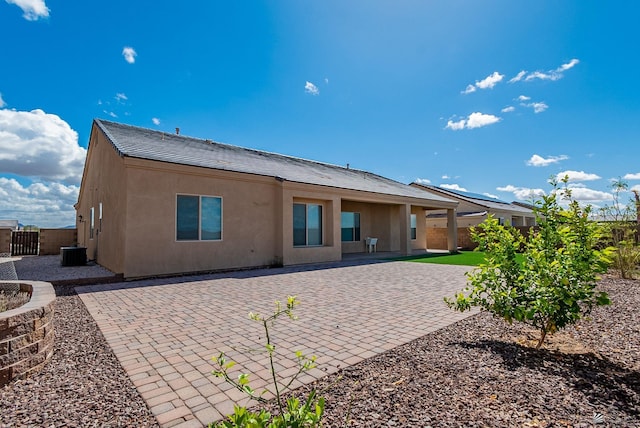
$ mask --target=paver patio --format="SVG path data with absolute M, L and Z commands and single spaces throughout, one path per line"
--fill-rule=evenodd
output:
M 299 319 L 293 322 L 283 317 L 270 332 L 277 347 L 278 361 L 277 369 L 283 375 L 292 375 L 297 369 L 292 359 L 296 350 L 318 357 L 318 367 L 306 373 L 299 381 L 306 383 L 417 338 L 468 316 L 448 309 L 442 299 L 464 288 L 466 281 L 464 274 L 471 267 L 399 262 L 382 262 L 347 266 L 341 265 L 287 268 L 179 278 L 148 280 L 126 283 L 78 287 L 77 291 L 136 387 L 162 426 L 198 427 L 232 413 L 234 403 L 248 404 L 243 394 L 211 375 L 211 357 L 223 351 L 237 363 L 238 372 L 249 372 L 252 388 L 259 390 L 269 385 L 270 375 L 263 352 L 246 355 L 240 352 L 247 348 L 260 349 L 265 340 L 261 325 L 247 318 L 249 310 L 267 315 L 273 311 L 275 299 L 285 301 L 287 295 L 297 295 L 301 303 L 296 310 Z

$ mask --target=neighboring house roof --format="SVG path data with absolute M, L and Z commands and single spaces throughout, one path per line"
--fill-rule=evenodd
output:
M 19 224 L 18 220 L 0 220 L 0 229 L 7 229 L 18 230 L 19 226 Z
M 521 214 L 522 215 L 528 214 L 533 215 L 532 209 L 527 208 L 494 198 L 485 195 L 462 191 L 442 188 L 437 186 L 414 183 L 412 185 L 418 188 L 422 188 L 433 193 L 436 193 L 442 196 L 478 205 L 492 211 L 509 211 Z
M 486 211 L 480 211 L 478 212 L 457 212 L 456 215 L 459 218 L 466 218 L 481 217 L 486 215 L 489 213 Z M 431 219 L 443 218 L 447 218 L 447 214 L 445 213 L 431 213 L 426 215 L 426 218 Z
M 518 201 L 512 201 L 511 204 L 515 205 L 532 210 L 533 210 L 536 208 L 534 204 Z
M 102 120 L 95 119 L 95 122 L 108 138 L 120 156 L 186 165 L 273 177 L 288 181 L 346 189 L 431 200 L 437 202 L 439 206 L 455 208 L 457 202 L 443 196 L 433 195 L 426 196 L 424 191 L 405 184 L 369 172 L 288 156 L 179 135 Z

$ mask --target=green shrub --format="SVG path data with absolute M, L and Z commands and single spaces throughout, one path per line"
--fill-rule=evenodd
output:
M 634 279 L 638 274 L 638 266 L 640 263 L 640 249 L 637 242 L 638 236 L 637 209 L 639 208 L 635 202 L 631 199 L 625 206 L 621 201 L 621 193 L 628 191 L 628 183 L 621 179 L 612 182 L 613 199 L 613 203 L 600 209 L 600 215 L 603 221 L 602 226 L 605 230 L 603 241 L 606 245 L 611 245 L 615 250 L 612 257 L 613 261 L 612 266 L 619 273 L 622 278 Z
M 573 324 L 592 309 L 594 305 L 610 304 L 607 293 L 595 291 L 598 273 L 605 272 L 610 262 L 610 249 L 597 250 L 596 245 L 600 238 L 602 231 L 598 224 L 589 220 L 590 207 L 583 208 L 575 201 L 570 201 L 567 208 L 562 208 L 557 199 L 561 197 L 570 200 L 571 193 L 565 177 L 563 189 L 559 189 L 556 182 L 552 180 L 553 191 L 536 204 L 537 229 L 524 238 L 514 228 L 501 226 L 495 218 L 490 217 L 472 231 L 472 239 L 479 244 L 478 250 L 486 252 L 486 261 L 468 275 L 468 287 L 453 298 L 445 298 L 445 302 L 455 310 L 464 311 L 477 306 L 503 318 L 508 322 L 518 321 L 531 325 L 540 332 L 537 347 L 541 346 L 547 334 Z M 522 251 L 524 260 L 520 264 L 516 259 L 517 251 Z
M 291 388 L 294 381 L 304 372 L 316 367 L 315 357 L 308 358 L 298 350 L 295 355 L 298 366 L 298 370 L 287 383 L 281 383 L 275 370 L 274 361 L 274 354 L 276 347 L 271 340 L 269 329 L 282 314 L 293 320 L 297 319 L 293 312 L 294 307 L 299 303 L 295 296 L 288 296 L 286 306 L 282 306 L 281 302 L 277 301 L 275 311 L 266 318 L 254 313 L 249 313 L 250 319 L 261 323 L 264 329 L 266 342 L 264 346 L 268 355 L 273 388 L 274 387 L 279 414 L 275 416 L 264 410 L 250 411 L 246 407 L 234 406 L 234 413 L 228 416 L 228 420 L 209 424 L 208 428 L 304 428 L 319 427 L 324 411 L 324 398 L 318 397 L 315 390 L 311 390 L 304 403 L 294 397 L 290 398 L 283 404 L 282 394 Z M 266 388 L 259 394 L 249 385 L 249 375 L 244 373 L 239 374 L 235 379 L 231 377 L 229 371 L 237 363 L 227 360 L 223 352 L 212 358 L 217 368 L 211 374 L 224 380 L 246 394 L 252 399 L 262 403 L 268 401 L 262 396 L 267 392 Z

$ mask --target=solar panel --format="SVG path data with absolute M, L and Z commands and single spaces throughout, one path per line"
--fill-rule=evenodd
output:
M 464 197 L 491 202 L 509 204 L 509 202 L 503 201 L 499 199 L 491 197 L 486 195 L 469 192 L 457 190 L 442 188 L 444 190 Z

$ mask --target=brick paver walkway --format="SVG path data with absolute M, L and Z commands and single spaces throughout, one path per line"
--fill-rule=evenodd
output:
M 296 350 L 318 357 L 318 368 L 311 370 L 301 380 L 306 383 L 441 328 L 467 316 L 448 309 L 441 299 L 464 288 L 466 267 L 402 262 L 389 262 L 349 266 L 290 268 L 136 282 L 76 288 L 79 294 L 131 379 L 162 426 L 202 426 L 232 412 L 234 403 L 247 404 L 241 393 L 210 374 L 212 368 L 211 357 L 223 349 L 237 364 L 238 372 L 250 372 L 251 386 L 259 390 L 268 385 L 270 377 L 263 354 L 243 355 L 239 351 L 245 348 L 259 349 L 265 338 L 260 324 L 248 319 L 247 314 L 251 310 L 268 316 L 276 299 L 285 301 L 287 295 L 296 295 L 301 302 L 296 311 L 299 319 L 293 322 L 283 317 L 271 331 L 278 355 L 278 371 L 291 376 L 296 369 L 292 359 Z

